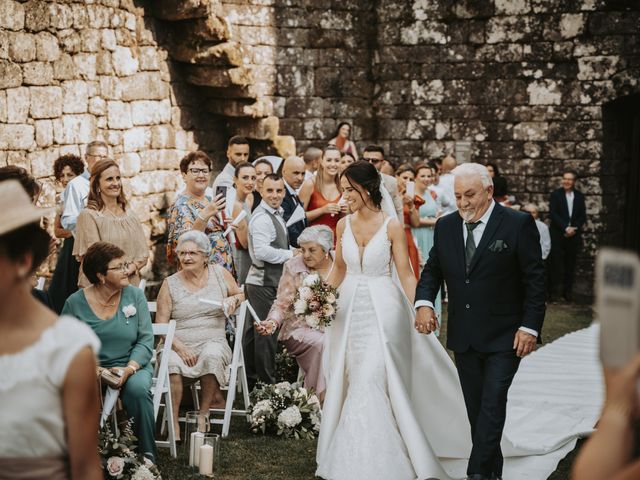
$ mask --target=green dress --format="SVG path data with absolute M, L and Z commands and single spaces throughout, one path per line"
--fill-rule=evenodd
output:
M 88 324 L 100 340 L 102 345 L 98 356 L 100 366 L 107 368 L 119 366 L 124 368 L 131 359 L 140 365 L 140 369 L 127 380 L 121 392 L 121 397 L 128 414 L 134 422 L 134 432 L 139 441 L 138 451 L 150 457 L 155 463 L 156 449 L 154 434 L 155 426 L 151 391 L 153 370 L 150 361 L 152 357 L 154 342 L 151 319 L 145 296 L 138 287 L 128 286 L 123 289 L 117 312 L 112 318 L 105 320 L 98 318 L 89 305 L 83 290 L 77 291 L 68 298 L 63 309 L 63 314 L 71 315 Z

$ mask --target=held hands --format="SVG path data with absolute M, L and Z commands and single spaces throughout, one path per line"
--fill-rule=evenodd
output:
M 267 336 L 271 335 L 276 331 L 277 327 L 276 323 L 273 321 L 266 321 L 260 323 L 254 322 L 254 327 L 258 333 L 262 336 Z
M 535 336 L 521 330 L 517 330 L 514 340 L 513 349 L 516 350 L 516 354 L 519 358 L 523 358 L 530 353 L 536 348 L 536 338 Z
M 420 333 L 424 333 L 429 334 L 437 330 L 439 327 L 438 319 L 436 314 L 432 308 L 426 306 L 422 306 L 417 309 L 415 321 L 415 326 L 416 330 Z

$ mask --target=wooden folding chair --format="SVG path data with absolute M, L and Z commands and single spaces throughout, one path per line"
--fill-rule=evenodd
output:
M 172 320 L 167 323 L 153 324 L 153 330 L 154 336 L 164 336 L 164 344 L 160 359 L 160 362 L 155 362 L 152 388 L 154 415 L 154 419 L 158 419 L 157 418 L 161 404 L 165 406 L 162 420 L 163 430 L 166 422 L 168 437 L 165 441 L 155 440 L 158 447 L 168 447 L 173 458 L 177 458 L 177 453 L 173 420 L 173 409 L 168 368 L 171 349 L 176 326 L 175 320 Z

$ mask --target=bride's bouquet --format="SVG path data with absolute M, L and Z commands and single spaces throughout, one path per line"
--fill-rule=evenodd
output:
M 293 306 L 294 313 L 310 327 L 314 329 L 321 330 L 328 326 L 335 317 L 337 306 L 338 293 L 336 289 L 324 282 L 319 275 L 314 273 L 305 277 L 296 293 Z

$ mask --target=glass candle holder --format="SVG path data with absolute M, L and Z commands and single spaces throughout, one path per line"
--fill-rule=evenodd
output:
M 210 425 L 209 420 L 209 415 L 195 411 L 186 412 L 185 421 L 184 454 L 188 458 L 189 466 L 193 467 L 197 470 L 199 459 L 199 448 L 203 444 L 205 434 L 209 432 Z
M 200 475 L 213 478 L 214 472 L 217 468 L 219 457 L 220 436 L 217 434 L 207 433 L 204 434 L 203 443 L 199 448 L 199 458 L 198 471 Z

